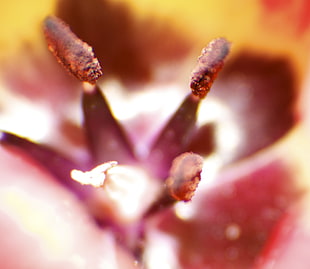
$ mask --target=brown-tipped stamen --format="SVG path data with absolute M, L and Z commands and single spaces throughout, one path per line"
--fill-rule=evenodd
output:
M 38 165 L 42 167 L 52 175 L 62 184 L 68 188 L 75 191 L 74 192 L 79 198 L 84 199 L 88 194 L 89 189 L 80 187 L 81 185 L 73 181 L 70 177 L 70 171 L 75 168 L 80 169 L 85 169 L 85 165 L 80 164 L 76 163 L 60 153 L 53 149 L 45 145 L 39 144 L 25 138 L 23 138 L 11 133 L 3 131 L 0 131 L 0 145 L 7 148 L 16 149 L 21 153 L 31 158 L 36 161 Z
M 68 71 L 82 82 L 88 82 L 94 85 L 103 73 L 102 69 L 98 60 L 95 56 L 92 47 L 85 42 L 84 42 L 73 33 L 67 24 L 60 19 L 53 16 L 48 16 L 44 21 L 44 32 L 47 42 L 49 50 L 53 53 L 59 63 L 61 63 L 67 71 Z
M 179 201 L 187 202 L 191 200 L 194 195 L 199 183 L 201 179 L 201 175 L 203 164 L 203 159 L 200 155 L 190 152 L 186 152 L 176 157 L 173 161 L 169 172 L 169 176 L 166 180 L 161 195 L 151 206 L 144 215 L 144 219 L 165 209 L 170 207 Z
M 135 156 L 132 149 L 132 145 L 123 127 L 115 117 L 104 95 L 97 85 L 93 87 L 85 82 L 82 97 L 82 103 L 84 118 L 84 125 L 89 146 L 89 148 L 92 154 L 94 164 L 98 165 L 98 164 L 112 160 L 117 160 L 120 164 L 131 163 L 135 161 Z
M 203 165 L 203 159 L 200 155 L 193 153 L 186 152 L 182 154 L 175 158 L 172 164 L 170 171 L 170 175 L 165 183 L 169 194 L 173 198 L 178 201 L 183 201 L 185 202 L 190 201 L 193 196 L 200 181 L 201 177 L 201 173 Z
M 157 138 L 154 142 L 151 147 L 150 153 L 147 160 L 153 170 L 154 174 L 158 177 L 164 179 L 168 176 L 168 172 L 171 164 L 174 158 L 186 150 L 191 140 L 195 130 L 196 124 L 197 115 L 197 111 L 199 106 L 200 100 L 199 98 L 191 94 L 189 94 L 171 117 L 162 130 Z
M 230 49 L 230 43 L 224 38 L 218 38 L 211 41 L 202 51 L 201 57 L 200 55 L 196 66 L 193 70 L 190 82 L 190 86 L 192 90 L 192 93 L 200 98 L 205 98 L 209 91 L 212 85 L 219 72 L 222 68 L 224 64 L 224 60 L 228 54 Z

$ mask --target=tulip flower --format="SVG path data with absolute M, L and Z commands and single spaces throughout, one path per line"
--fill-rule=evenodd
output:
M 185 268 L 307 268 L 310 262 L 306 249 L 310 246 L 308 164 L 309 140 L 308 82 L 309 8 L 306 1 L 283 1 L 257 0 L 252 2 L 227 0 L 223 3 L 195 0 L 191 2 L 163 1 L 62 0 L 42 2 L 31 0 L 26 2 L 18 1 L 1 4 L 0 99 L 0 220 L 1 235 L 0 250 L 1 268 Z M 68 54 L 66 45 L 59 50 L 56 44 L 65 40 L 48 18 L 61 18 L 72 31 L 78 48 L 74 53 L 70 44 L 68 63 L 62 59 Z M 79 51 L 81 45 L 85 50 L 80 58 Z M 203 57 L 213 53 L 215 57 Z M 64 65 L 59 65 L 54 56 Z

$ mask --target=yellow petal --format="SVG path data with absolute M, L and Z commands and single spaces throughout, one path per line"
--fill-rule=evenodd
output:
M 20 0 L 12 0 L 8 1 L 2 1 L 0 5 L 0 58 L 19 48 L 24 42 L 23 41 L 34 43 L 36 40 L 40 39 L 42 34 L 41 29 L 41 24 L 44 17 L 53 12 L 56 1 L 50 0 L 26 0 L 28 1 Z
M 304 75 L 304 71 L 307 67 L 309 56 L 310 34 L 310 27 L 306 26 L 302 33 L 297 29 L 303 21 L 306 15 L 303 11 L 309 8 L 304 0 L 286 1 L 275 1 L 277 2 L 257 0 L 252 1 L 242 0 L 226 0 L 222 1 L 204 0 L 180 1 L 176 0 L 146 0 L 142 1 L 132 0 L 120 0 L 123 2 L 129 3 L 133 8 L 138 16 L 142 18 L 149 16 L 153 16 L 172 21 L 179 26 L 181 32 L 185 32 L 189 38 L 193 38 L 198 39 L 197 48 L 202 47 L 211 39 L 221 36 L 226 38 L 233 43 L 232 54 L 237 53 L 240 49 L 257 50 L 266 52 L 267 54 L 290 57 L 295 67 L 300 80 Z M 277 5 L 275 10 L 268 10 L 268 5 Z

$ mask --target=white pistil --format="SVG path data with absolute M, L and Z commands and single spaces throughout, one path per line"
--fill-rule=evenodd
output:
M 90 204 L 94 203 L 97 208 L 103 207 L 106 211 L 111 213 L 111 217 L 116 221 L 120 223 L 130 223 L 134 222 L 141 217 L 158 196 L 161 189 L 161 184 L 157 181 L 149 177 L 145 171 L 133 166 L 125 165 L 118 165 L 116 161 L 112 161 L 101 164 L 89 171 L 83 172 L 79 170 L 72 170 L 71 175 L 72 179 L 84 185 L 90 185 L 99 189 L 94 191 L 90 199 Z
M 115 161 L 110 161 L 97 166 L 91 170 L 85 172 L 78 170 L 75 169 L 71 171 L 71 178 L 76 181 L 83 185 L 90 185 L 94 187 L 102 187 L 104 184 L 106 178 L 106 174 L 109 169 L 119 164 Z

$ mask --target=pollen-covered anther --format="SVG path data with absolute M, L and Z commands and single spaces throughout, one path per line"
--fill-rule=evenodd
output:
M 230 43 L 224 38 L 218 38 L 211 41 L 202 51 L 201 56 L 199 56 L 198 61 L 196 66 L 193 70 L 190 82 L 190 86 L 194 95 L 200 98 L 204 98 L 210 90 L 211 87 L 219 72 L 222 68 L 224 64 L 224 61 L 229 52 L 230 48 Z
M 75 169 L 71 171 L 71 178 L 76 181 L 82 184 L 83 185 L 90 185 L 94 187 L 101 187 L 104 185 L 107 173 L 108 170 L 113 167 L 117 165 L 117 161 L 110 161 L 97 166 L 93 169 L 90 171 L 82 172 L 84 171 L 77 170 Z
M 165 182 L 168 193 L 176 200 L 181 201 L 190 201 L 193 196 L 200 181 L 201 177 L 201 173 L 203 165 L 203 158 L 199 155 L 191 152 L 187 152 L 182 154 L 175 158 L 172 164 L 170 171 L 170 175 Z
M 87 44 L 77 37 L 71 30 L 67 24 L 57 17 L 50 16 L 45 19 L 44 24 L 44 32 L 47 42 L 49 50 L 53 53 L 59 63 L 63 65 L 65 69 L 81 81 L 90 83 L 94 85 L 103 73 L 102 69 L 98 60 L 95 56 L 92 47 Z

